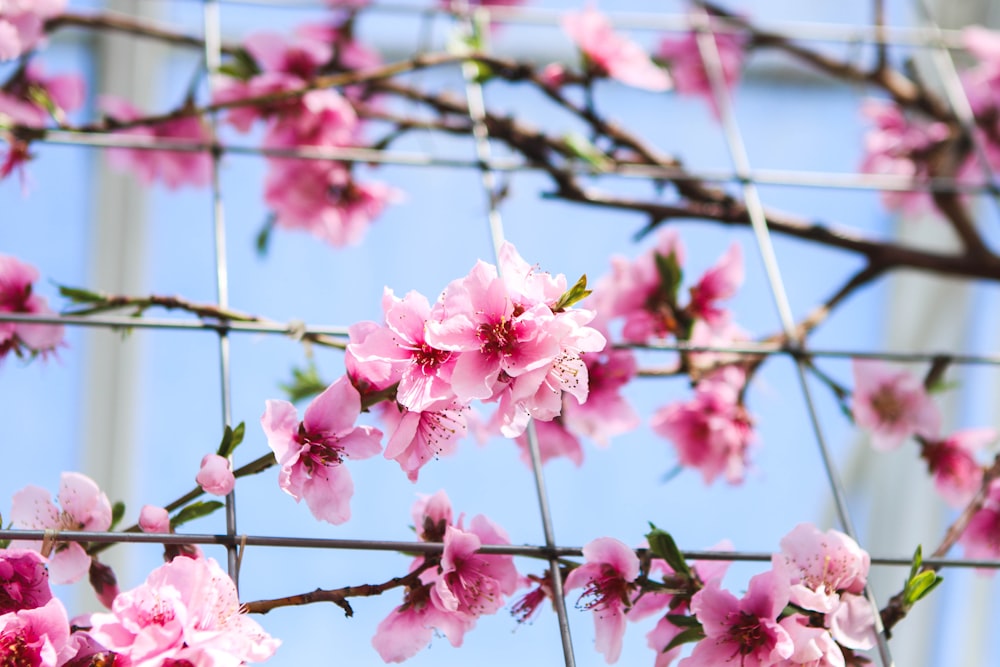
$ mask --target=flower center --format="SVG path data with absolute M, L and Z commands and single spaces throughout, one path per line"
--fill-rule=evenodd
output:
M 479 324 L 477 331 L 477 336 L 480 342 L 480 350 L 482 354 L 489 356 L 511 355 L 516 347 L 517 340 L 513 327 L 513 320 L 502 318 L 497 322 Z
M 304 433 L 301 429 L 295 440 L 303 446 L 298 456 L 310 473 L 317 467 L 329 467 L 341 464 L 346 454 L 343 449 L 339 446 L 337 438 L 330 438 L 321 433 Z
M 24 637 L 19 634 L 10 633 L 0 636 L 0 667 L 19 667 L 32 666 L 40 664 L 38 651 L 29 646 Z
M 877 414 L 885 421 L 891 423 L 895 423 L 899 421 L 903 415 L 904 411 L 904 406 L 897 393 L 893 391 L 890 387 L 881 387 L 878 391 L 874 393 L 870 399 L 870 404 Z
M 742 656 L 754 654 L 767 642 L 767 637 L 757 616 L 746 612 L 740 612 L 739 619 L 732 627 L 730 631 L 730 637 L 737 645 L 737 652 Z
M 414 349 L 412 357 L 413 361 L 425 371 L 429 371 L 434 369 L 446 362 L 451 356 L 451 352 L 437 349 L 432 347 L 426 343 L 421 343 Z
M 584 589 L 577 604 L 578 608 L 589 610 L 600 610 L 620 605 L 629 606 L 629 593 L 631 585 L 621 577 L 617 571 L 610 564 L 604 563 L 601 570 L 601 574 L 591 579 Z

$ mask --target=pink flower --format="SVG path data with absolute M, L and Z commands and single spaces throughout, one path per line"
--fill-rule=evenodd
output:
M 964 557 L 968 559 L 995 560 L 1000 558 L 1000 480 L 993 480 L 989 487 L 987 497 L 983 507 L 972 517 L 960 539 L 964 549 Z M 995 570 L 982 570 L 983 573 L 993 574 Z
M 183 664 L 212 665 L 262 661 L 271 657 L 281 642 L 266 634 L 258 624 L 242 612 L 235 585 L 213 559 L 177 558 L 153 571 L 139 587 L 121 594 L 115 599 L 111 613 L 98 613 L 91 616 L 93 626 L 90 633 L 94 640 L 108 649 L 124 655 L 134 664 Z
M 825 613 L 834 612 L 841 604 L 840 594 L 845 592 L 856 594 L 863 593 L 866 582 L 871 558 L 852 538 L 836 530 L 820 531 L 811 524 L 801 523 L 780 541 L 782 551 L 772 556 L 772 566 L 777 576 L 787 579 L 790 584 L 790 602 L 809 610 Z
M 402 662 L 414 656 L 429 644 L 436 630 L 444 634 L 452 645 L 458 647 L 462 645 L 465 633 L 475 625 L 476 618 L 442 611 L 431 600 L 432 588 L 429 584 L 407 590 L 403 604 L 395 609 L 380 623 L 372 640 L 373 646 L 385 662 Z
M 33 283 L 40 277 L 36 269 L 12 256 L 0 254 L 0 312 L 34 314 L 48 316 L 56 314 L 47 306 L 46 299 L 33 293 Z M 62 344 L 64 332 L 62 325 L 35 324 L 7 322 L 0 324 L 0 360 L 9 352 L 21 355 L 25 349 L 33 354 L 37 353 L 44 356 L 53 351 Z
M 674 442 L 681 465 L 700 469 L 707 485 L 723 473 L 730 484 L 741 483 L 745 473 L 749 447 L 753 439 L 752 421 L 744 406 L 740 402 L 740 392 L 745 384 L 746 374 L 741 367 L 727 366 L 716 371 L 698 383 L 694 399 L 686 403 L 673 403 L 657 411 L 651 419 L 651 426 L 656 433 Z
M 57 598 L 52 598 L 41 606 L 29 609 L 21 609 L 0 615 L 0 657 L 5 665 L 32 667 L 56 667 L 65 663 L 73 654 L 73 650 L 69 643 L 69 621 L 64 607 Z
M 928 440 L 922 448 L 921 455 L 927 462 L 929 470 L 934 476 L 935 487 L 948 503 L 956 507 L 963 507 L 970 501 L 980 488 L 983 476 L 983 466 L 976 461 L 975 453 L 997 439 L 997 431 L 990 428 L 979 428 L 960 431 L 943 440 Z
M 459 439 L 465 436 L 467 430 L 466 419 L 467 407 L 453 402 L 443 402 L 436 406 L 430 406 L 424 411 L 411 411 L 404 408 L 400 409 L 395 403 L 386 403 L 380 414 L 389 436 L 384 455 L 385 459 L 396 460 L 412 482 L 417 482 L 420 468 L 433 458 L 450 455 L 455 451 Z
M 431 600 L 440 610 L 473 617 L 494 613 L 504 605 L 504 594 L 511 594 L 518 586 L 518 576 L 509 557 L 486 556 L 476 553 L 482 543 L 477 534 L 448 526 L 444 538 L 444 550 L 441 562 L 441 571 L 431 592 Z
M 708 99 L 717 118 L 719 113 L 709 77 L 698 44 L 698 32 L 691 32 L 679 39 L 663 38 L 657 51 L 657 56 L 668 62 L 674 85 L 678 93 L 701 96 Z M 718 52 L 725 86 L 731 90 L 739 80 L 743 66 L 744 54 L 747 38 L 742 35 L 725 32 L 711 34 Z
M 355 366 L 363 375 L 365 366 L 372 363 L 387 364 L 391 373 L 390 382 L 399 382 L 395 398 L 402 406 L 416 412 L 424 410 L 437 403 L 454 399 L 450 379 L 458 355 L 450 351 L 436 349 L 425 340 L 425 328 L 431 309 L 426 297 L 414 291 L 410 292 L 402 299 L 396 297 L 387 287 L 383 299 L 386 325 L 369 333 L 362 341 L 348 345 L 347 354 L 353 357 Z
M 19 549 L 0 549 L 0 614 L 5 614 L 23 609 L 31 609 L 40 607 L 49 601 L 52 597 L 49 581 L 44 559 L 34 551 Z
M 855 359 L 852 366 L 855 384 L 852 408 L 854 419 L 858 426 L 871 432 L 873 448 L 883 451 L 895 449 L 909 436 L 918 435 L 928 438 L 937 438 L 940 427 L 940 413 L 920 381 L 908 371 L 896 369 L 879 360 Z
M 841 645 L 848 648 L 863 650 L 871 649 L 875 644 L 875 612 L 869 600 L 861 594 L 843 593 L 838 608 L 826 615 L 824 620 L 826 625 L 830 630 L 832 637 Z
M 717 667 L 721 665 L 738 665 L 742 667 L 768 667 L 790 657 L 794 651 L 794 645 L 787 631 L 776 620 L 788 602 L 788 584 L 770 571 L 755 576 L 750 580 L 747 594 L 740 600 L 720 587 L 718 582 L 710 582 L 692 598 L 691 609 L 702 625 L 706 638 L 696 644 L 693 653 L 680 663 L 681 667 Z
M 8 82 L 0 94 L 0 117 L 6 117 L 11 122 L 30 127 L 40 128 L 50 124 L 53 114 L 64 121 L 64 114 L 80 108 L 85 100 L 85 89 L 82 77 L 76 74 L 46 76 L 40 63 L 32 60 L 21 75 Z M 52 105 L 51 109 L 38 101 L 43 98 Z
M 217 454 L 205 454 L 201 462 L 201 466 L 195 480 L 206 493 L 221 496 L 228 495 L 233 489 L 235 485 L 235 480 L 229 460 Z
M 109 159 L 112 165 L 121 170 L 133 172 L 146 186 L 160 180 L 171 190 L 187 185 L 198 187 L 208 185 L 211 179 L 212 160 L 207 151 L 171 151 L 123 148 L 109 149 Z M 164 140 L 168 142 L 178 140 L 186 142 L 207 144 L 212 138 L 200 117 L 190 116 L 148 126 L 139 126 L 115 132 L 125 135 L 148 138 L 154 141 Z M 127 122 L 140 118 L 142 114 L 127 101 L 113 96 L 103 96 L 101 106 L 113 121 Z
M 639 45 L 615 32 L 607 18 L 590 5 L 579 12 L 571 12 L 564 15 L 562 21 L 563 28 L 585 56 L 600 72 L 629 85 L 654 91 L 667 91 L 672 85 L 670 76 L 663 70 L 656 66 Z
M 636 587 L 634 583 L 639 573 L 639 560 L 634 551 L 618 540 L 608 537 L 595 539 L 583 547 L 583 554 L 587 563 L 574 569 L 566 579 L 566 591 L 584 586 L 579 604 L 585 608 L 593 610 L 596 635 L 595 646 L 609 664 L 616 662 L 621 652 L 626 623 L 625 613 Z
M 353 482 L 343 463 L 346 458 L 367 458 L 381 452 L 381 431 L 369 426 L 354 426 L 361 410 L 360 395 L 344 375 L 312 401 L 300 423 L 294 406 L 286 401 L 268 399 L 261 423 L 281 470 L 279 474 L 279 486 L 299 502 L 304 497 L 311 512 L 317 519 L 335 524 L 343 523 L 350 518 L 350 499 L 353 494 Z
M 453 512 L 450 500 L 444 491 L 440 490 L 432 496 L 420 495 L 418 500 L 412 508 L 411 513 L 418 536 L 423 542 L 443 542 L 445 533 L 447 527 L 453 525 Z
M 62 12 L 65 7 L 65 0 L 9 0 L 0 7 L 0 61 L 14 59 L 34 48 L 44 36 L 44 21 Z
M 106 531 L 111 526 L 112 508 L 107 497 L 91 479 L 79 473 L 62 473 L 58 498 L 61 509 L 52 502 L 49 492 L 44 489 L 30 485 L 14 494 L 11 507 L 11 520 L 14 527 L 35 530 Z M 89 570 L 91 558 L 78 542 L 58 543 L 47 563 L 53 583 L 61 584 L 75 582 L 84 576 Z M 17 540 L 11 543 L 11 547 L 23 547 L 41 550 L 42 542 Z
M 691 299 L 689 309 L 694 317 L 701 318 L 714 327 L 726 324 L 729 318 L 724 310 L 718 307 L 717 302 L 731 298 L 744 280 L 744 273 L 742 253 L 739 245 L 734 242 L 720 260 L 703 275 L 696 285 L 690 288 Z
M 578 438 L 568 431 L 563 420 L 557 418 L 549 421 L 536 421 L 535 425 L 541 460 L 543 464 L 554 458 L 565 457 L 578 467 L 582 464 L 584 455 Z M 531 466 L 531 458 L 527 434 L 516 436 L 515 441 L 521 454 L 520 458 L 526 465 Z
M 781 620 L 780 625 L 788 634 L 794 645 L 794 650 L 787 660 L 787 665 L 805 665 L 809 667 L 846 667 L 843 652 L 826 628 L 807 626 L 807 619 L 801 615 L 795 614 Z
M 607 350 L 601 353 L 590 353 L 582 355 L 587 367 L 589 391 L 586 401 L 582 403 L 574 399 L 565 399 L 563 407 L 563 422 L 569 432 L 590 437 L 600 445 L 607 445 L 611 438 L 636 428 L 640 422 L 639 415 L 621 394 L 621 388 L 637 374 L 637 364 L 633 353 L 628 350 Z
M 143 532 L 150 533 L 159 533 L 163 534 L 170 533 L 171 529 L 168 511 L 161 507 L 149 505 L 145 505 L 141 508 L 138 524 Z

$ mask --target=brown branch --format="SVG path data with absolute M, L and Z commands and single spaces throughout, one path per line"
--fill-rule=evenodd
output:
M 429 569 L 438 565 L 439 556 L 425 557 L 424 561 L 419 567 L 402 577 L 395 577 L 381 584 L 366 584 L 335 589 L 317 589 L 310 592 L 274 599 L 253 601 L 244 604 L 243 609 L 248 613 L 265 614 L 276 608 L 305 605 L 320 602 L 332 602 L 343 609 L 347 617 L 353 617 L 353 611 L 347 599 L 353 597 L 366 597 L 379 595 L 391 589 L 402 587 L 416 587 L 421 585 L 420 575 Z
M 47 20 L 44 25 L 44 32 L 49 33 L 65 27 L 73 27 L 91 30 L 108 30 L 153 39 L 175 45 L 196 48 L 204 48 L 204 42 L 202 38 L 178 32 L 155 23 L 120 14 L 85 14 L 73 12 L 65 12 Z M 234 53 L 238 48 L 231 45 L 223 45 L 222 49 L 223 53 Z

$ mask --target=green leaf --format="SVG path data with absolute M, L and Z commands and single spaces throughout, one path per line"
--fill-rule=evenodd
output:
M 671 535 L 650 523 L 651 531 L 646 537 L 653 555 L 666 561 L 675 572 L 690 578 L 693 574 Z
M 922 545 L 918 545 L 915 550 L 908 579 L 911 580 L 919 573 L 922 567 Z
M 705 638 L 705 634 L 700 625 L 696 627 L 687 628 L 677 635 L 674 638 L 661 652 L 665 653 L 670 650 L 686 643 L 699 641 Z
M 278 385 L 287 395 L 290 401 L 295 403 L 322 393 L 329 386 L 319 375 L 316 365 L 311 360 L 306 368 L 292 367 L 292 382 L 285 384 Z
M 258 256 L 262 257 L 266 256 L 269 247 L 271 235 L 276 223 L 276 217 L 272 214 L 267 217 L 264 224 L 255 239 L 255 246 Z
M 959 388 L 962 384 L 956 380 L 949 381 L 942 378 L 927 388 L 927 392 L 930 394 L 941 394 Z
M 172 529 L 176 528 L 192 520 L 209 515 L 218 509 L 224 507 L 224 503 L 217 501 L 196 501 L 186 506 L 177 512 L 170 520 L 170 525 Z
M 677 295 L 683 279 L 683 272 L 677 259 L 676 254 L 672 251 L 670 254 L 665 256 L 659 253 L 654 253 L 654 257 L 658 273 L 660 277 L 660 282 L 659 293 L 663 301 L 675 307 L 677 303 Z
M 218 455 L 224 457 L 229 457 L 240 443 L 244 440 L 245 426 L 244 422 L 240 422 L 234 429 L 226 425 L 222 440 L 217 450 Z
M 112 518 L 109 530 L 113 530 L 121 521 L 125 515 L 126 507 L 125 503 L 121 501 L 114 502 L 112 509 Z
M 563 139 L 568 149 L 577 157 L 581 159 L 593 167 L 598 172 L 607 172 L 611 170 L 614 165 L 612 160 L 599 149 L 588 139 L 578 133 L 572 132 L 565 135 Z
M 232 55 L 232 59 L 223 64 L 219 68 L 218 73 L 234 78 L 245 81 L 261 73 L 259 66 L 252 56 L 244 48 L 238 48 Z
M 82 304 L 100 304 L 105 303 L 107 299 L 106 295 L 81 288 L 77 288 L 61 285 L 57 285 L 60 295 L 68 299 L 73 303 Z
M 574 285 L 559 298 L 552 308 L 553 312 L 562 312 L 590 295 L 593 291 L 587 289 L 587 277 L 584 273 Z
M 943 581 L 942 577 L 932 570 L 927 570 L 911 578 L 907 583 L 904 595 L 904 603 L 909 607 L 924 597 L 928 594 Z
M 675 626 L 687 628 L 694 627 L 701 628 L 701 624 L 696 617 L 683 614 L 667 614 L 666 619 Z

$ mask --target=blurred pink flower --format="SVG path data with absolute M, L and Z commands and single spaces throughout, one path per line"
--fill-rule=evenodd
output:
M 977 428 L 957 432 L 943 440 L 927 440 L 921 450 L 921 457 L 925 459 L 938 491 L 947 502 L 955 507 L 964 507 L 979 490 L 983 477 L 983 467 L 976 459 L 976 453 L 998 438 L 997 430 L 990 428 Z
M 131 148 L 109 148 L 109 159 L 112 165 L 120 170 L 132 172 L 146 185 L 161 182 L 172 190 L 187 185 L 199 187 L 208 185 L 211 180 L 212 160 L 207 150 L 158 150 Z M 190 116 L 148 126 L 140 126 L 113 131 L 117 134 L 147 138 L 155 143 L 161 140 L 206 144 L 212 140 L 209 131 L 199 116 Z M 143 115 L 127 101 L 108 95 L 102 97 L 100 105 L 111 120 L 123 123 L 138 119 Z
M 690 290 L 691 298 L 689 308 L 692 315 L 705 321 L 714 328 L 726 325 L 729 320 L 728 313 L 717 305 L 717 302 L 731 298 L 742 284 L 744 279 L 744 268 L 741 249 L 738 243 L 734 242 L 726 252 L 699 280 Z
M 637 588 L 634 583 L 639 574 L 639 560 L 634 551 L 622 542 L 609 537 L 594 539 L 582 548 L 586 563 L 574 569 L 566 577 L 565 586 L 567 591 L 581 587 L 585 588 L 577 605 L 593 611 L 596 635 L 595 646 L 609 664 L 616 662 L 620 656 L 626 624 L 625 613 Z
M 36 552 L 25 549 L 0 549 L 0 614 L 4 614 L 22 609 L 30 609 L 42 606 L 52 598 L 48 572 L 45 565 L 45 559 Z
M 587 59 L 603 73 L 625 84 L 654 91 L 667 91 L 673 85 L 667 72 L 656 66 L 639 45 L 615 32 L 608 18 L 589 5 L 581 11 L 565 13 L 562 20 L 563 28 Z
M 753 440 L 752 421 L 747 411 L 740 401 L 740 393 L 746 381 L 746 372 L 738 366 L 727 366 L 715 371 L 697 384 L 694 399 L 684 403 L 673 403 L 658 410 L 651 419 L 651 426 L 654 432 L 671 440 L 675 445 L 680 465 L 699 469 L 706 484 L 711 483 L 722 473 L 730 484 L 740 483 L 744 478 L 749 448 Z
M 907 436 L 918 435 L 927 438 L 937 438 L 940 428 L 940 413 L 920 381 L 908 371 L 895 368 L 879 360 L 855 359 L 852 366 L 855 384 L 852 405 L 853 416 L 858 426 L 870 432 L 873 446 L 876 450 L 886 451 L 897 448 Z
M 717 118 L 719 114 L 716 101 L 698 44 L 698 32 L 691 32 L 683 37 L 675 39 L 665 37 L 661 42 L 656 53 L 657 57 L 668 63 L 674 86 L 678 93 L 701 96 L 708 100 Z M 709 37 L 714 40 L 722 70 L 725 86 L 731 90 L 740 79 L 744 61 L 747 38 L 743 35 L 729 32 L 716 32 Z
M 354 426 L 361 411 L 360 395 L 346 376 L 342 376 L 312 401 L 306 410 L 302 422 L 298 421 L 296 409 L 292 404 L 281 400 L 268 400 L 261 424 L 280 467 L 279 484 L 283 490 L 298 501 L 304 498 L 311 512 L 317 519 L 335 524 L 345 523 L 350 517 L 350 499 L 353 494 L 353 482 L 344 464 L 346 458 L 364 459 L 379 453 L 382 432 L 370 426 Z
M 10 519 L 14 527 L 35 530 L 106 531 L 111 526 L 112 510 L 109 500 L 93 480 L 79 473 L 65 471 L 61 476 L 58 507 L 53 503 L 47 490 L 30 485 L 15 493 L 12 500 Z M 64 542 L 58 544 L 47 561 L 53 584 L 75 583 L 89 571 L 91 558 L 78 542 Z M 12 549 L 20 547 L 41 550 L 43 542 L 16 540 L 11 542 Z
M 66 4 L 65 0 L 6 0 L 0 7 L 0 61 L 14 59 L 37 46 L 44 35 L 44 21 L 62 12 Z
M 0 312 L 32 314 L 49 316 L 55 314 L 47 305 L 46 299 L 33 293 L 33 283 L 39 279 L 38 271 L 33 267 L 12 256 L 0 254 Z M 15 354 L 22 354 L 25 349 L 30 353 L 37 353 L 45 356 L 63 344 L 64 328 L 60 325 L 5 322 L 0 324 L 0 361 L 12 350 Z
M 606 446 L 612 437 L 631 431 L 640 424 L 639 415 L 621 394 L 621 389 L 637 374 L 637 364 L 633 351 L 609 349 L 599 353 L 589 353 L 581 355 L 587 366 L 589 391 L 586 401 L 581 403 L 574 398 L 565 398 L 563 408 L 563 422 L 569 432 L 592 438 L 600 446 Z
M 536 421 L 535 426 L 538 442 L 541 461 L 543 464 L 552 459 L 560 457 L 565 457 L 578 467 L 583 463 L 583 451 L 577 437 L 567 430 L 564 420 L 557 418 L 549 421 Z M 514 440 L 520 451 L 520 458 L 526 465 L 531 466 L 531 460 L 527 432 L 518 436 Z
M 995 479 L 990 484 L 983 507 L 972 517 L 960 539 L 964 549 L 964 557 L 968 559 L 995 560 L 1000 559 L 1000 479 Z M 982 569 L 981 573 L 991 575 L 996 574 L 994 569 Z

